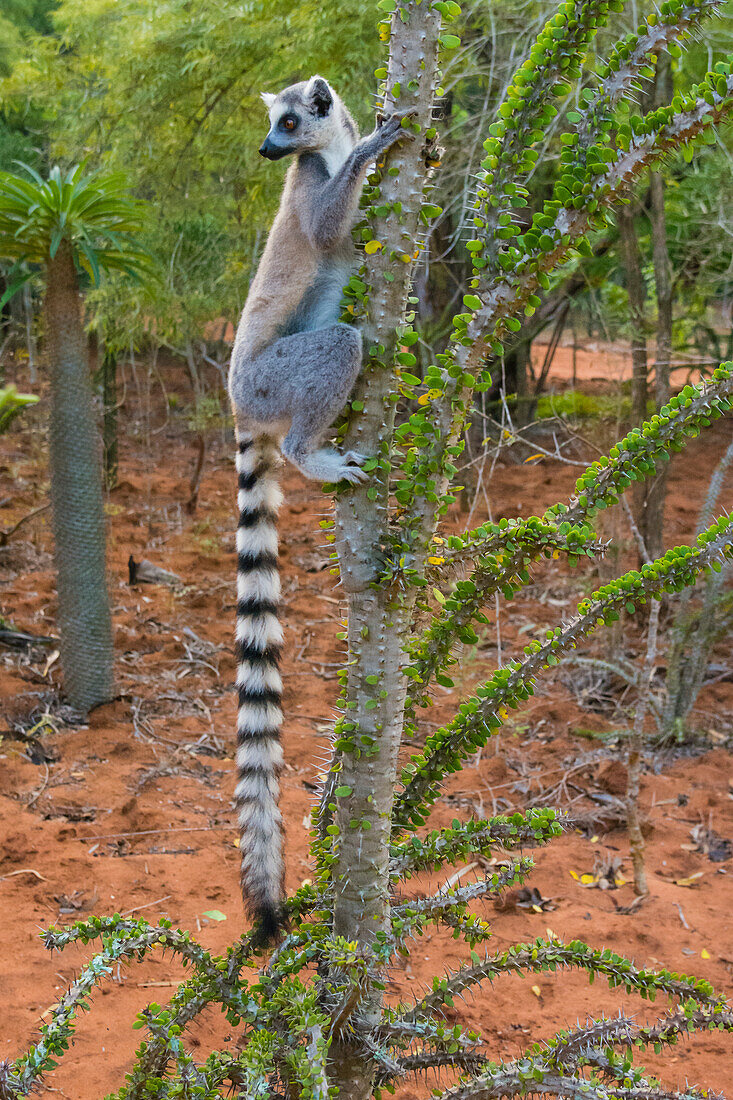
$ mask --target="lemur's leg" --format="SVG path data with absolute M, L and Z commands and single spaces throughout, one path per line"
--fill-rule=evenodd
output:
M 402 119 L 409 116 L 412 112 L 393 114 L 383 120 L 374 132 L 358 142 L 336 175 L 325 185 L 322 200 L 317 204 L 309 224 L 303 226 L 312 243 L 321 249 L 328 249 L 348 236 L 356 205 L 359 199 L 368 165 L 398 141 L 413 138 L 412 132 L 401 127 Z
M 332 448 L 320 446 L 323 434 L 344 407 L 360 370 L 362 353 L 360 332 L 351 326 L 339 323 L 331 327 L 290 338 L 303 341 L 304 354 L 312 361 L 293 364 L 301 371 L 296 398 L 293 403 L 291 426 L 282 444 L 282 453 L 309 478 L 324 481 L 346 481 L 356 483 L 367 480 L 369 476 L 360 468 L 366 458 L 352 451 L 344 455 Z
M 309 477 L 325 481 L 347 480 L 351 482 L 366 480 L 367 476 L 358 466 L 365 460 L 358 454 L 343 455 L 334 449 L 320 447 L 322 437 L 344 407 L 360 370 L 362 356 L 360 332 L 352 326 L 337 323 L 321 329 L 301 332 L 278 339 L 253 359 L 234 355 L 230 377 L 230 394 L 238 423 L 253 426 L 253 431 L 278 436 L 290 425 L 282 447 L 283 454 Z

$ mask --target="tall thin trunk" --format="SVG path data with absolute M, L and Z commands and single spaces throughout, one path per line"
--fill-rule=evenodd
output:
M 187 340 L 185 346 L 185 356 L 195 401 L 201 394 L 202 390 L 201 381 L 196 359 L 195 353 L 192 341 Z
M 652 245 L 658 317 L 657 326 L 655 373 L 655 402 L 657 411 L 670 399 L 670 367 L 672 344 L 672 286 L 666 234 L 665 195 L 665 183 L 662 173 L 652 172 L 650 177 Z M 667 482 L 667 465 L 662 463 L 658 465 L 655 478 L 648 483 L 646 507 L 646 527 L 645 538 L 650 555 L 654 559 L 663 554 L 664 544 L 663 532 Z
M 655 400 L 657 411 L 668 402 L 670 395 L 670 367 L 672 347 L 673 300 L 666 232 L 665 199 L 665 183 L 662 173 L 652 173 L 650 178 L 653 257 L 658 315 L 655 372 Z M 650 555 L 655 558 L 662 554 L 664 546 L 663 532 L 667 482 L 667 465 L 663 463 L 657 467 L 656 477 L 649 485 L 647 500 L 647 543 Z
M 641 825 L 641 817 L 639 804 L 644 740 L 644 726 L 649 704 L 656 664 L 658 627 L 660 607 L 659 601 L 653 601 L 649 617 L 646 658 L 640 678 L 634 725 L 629 739 L 628 762 L 628 777 L 626 797 L 627 823 L 634 878 L 634 891 L 639 896 L 646 896 L 649 892 L 644 859 L 645 845 Z
M 195 514 L 197 508 L 200 485 L 205 463 L 207 446 L 206 435 L 202 430 L 196 434 L 195 442 L 196 454 L 194 465 L 189 484 L 190 491 L 188 500 L 185 505 L 185 509 L 189 515 Z
M 668 402 L 670 394 L 670 369 L 672 352 L 673 297 L 671 266 L 667 242 L 665 202 L 665 183 L 663 174 L 654 172 L 650 178 L 652 239 L 656 295 L 658 311 L 656 357 L 655 366 L 655 399 L 658 408 Z
M 650 172 L 650 217 L 657 312 L 656 358 L 655 363 L 655 402 L 657 411 L 670 399 L 670 369 L 672 349 L 673 297 L 670 259 L 667 242 L 667 229 L 665 205 L 665 181 L 663 171 Z M 648 483 L 647 494 L 646 544 L 652 559 L 661 556 L 664 548 L 663 530 L 667 485 L 667 465 L 662 463 L 657 466 L 656 477 Z M 650 107 L 659 107 L 671 100 L 674 91 L 669 54 L 663 53 L 658 60 Z
M 705 578 L 703 603 L 697 617 L 690 608 L 692 589 L 687 589 L 680 595 L 669 634 L 669 642 L 666 656 L 667 668 L 662 726 L 664 736 L 675 738 L 684 734 L 690 713 L 695 704 L 707 670 L 711 650 L 719 636 L 720 625 L 719 610 L 722 590 L 730 574 L 728 563 L 719 573 L 712 572 Z M 711 524 L 728 470 L 733 466 L 733 442 L 731 442 L 714 470 L 696 526 L 696 535 L 700 534 Z
M 63 241 L 53 259 L 48 261 L 45 307 L 51 378 L 50 449 L 51 492 L 58 592 L 58 618 L 61 660 L 65 690 L 70 703 L 84 714 L 93 706 L 110 698 L 113 690 L 113 654 L 111 621 L 105 573 L 105 526 L 99 456 L 99 441 L 93 408 L 87 342 L 82 326 L 78 285 L 71 246 Z
M 335 846 L 334 887 L 334 932 L 358 943 L 369 957 L 379 936 L 388 932 L 390 919 L 388 868 L 389 834 L 406 693 L 402 648 L 409 632 L 414 597 L 378 582 L 388 532 L 389 468 L 388 448 L 394 416 L 392 369 L 374 361 L 367 366 L 354 395 L 364 403 L 364 412 L 352 421 L 344 446 L 383 458 L 368 487 L 339 498 L 337 512 L 337 540 L 343 585 L 349 596 L 349 671 L 346 718 L 354 717 L 354 728 L 344 732 L 353 745 L 336 754 L 323 805 L 322 828 L 329 823 L 333 804 L 338 834 Z M 390 174 L 385 173 L 381 183 L 381 203 L 401 209 L 400 218 L 374 224 L 386 247 L 368 258 L 369 316 L 364 332 L 364 348 L 384 346 L 378 358 L 390 364 L 396 329 L 402 320 L 411 271 L 409 265 L 395 261 L 393 249 L 413 251 L 418 234 L 418 218 L 425 181 L 425 166 L 420 140 L 403 143 L 390 153 Z M 413 109 L 423 131 L 430 126 L 437 67 L 437 42 L 441 16 L 426 3 L 411 8 L 405 23 L 396 12 L 391 23 L 392 36 L 386 109 Z M 376 1065 L 371 1057 L 345 1033 L 331 1047 L 331 1079 L 340 1100 L 362 1100 L 371 1095 Z M 357 1013 L 367 1024 L 379 1018 L 381 993 L 379 981 L 371 984 Z M 395 103 L 391 90 L 401 84 L 399 100 Z M 350 792 L 336 798 L 337 788 Z
M 102 373 L 104 473 L 105 485 L 109 491 L 117 485 L 118 468 L 118 419 L 117 396 L 117 355 L 105 348 L 102 364 Z
M 349 938 L 370 946 L 388 918 L 385 834 L 389 824 L 394 788 L 396 754 L 400 738 L 405 687 L 399 671 L 401 651 L 409 621 L 407 602 L 378 582 L 384 541 L 388 535 L 388 471 L 382 467 L 373 474 L 371 486 L 340 499 L 337 512 L 338 540 L 343 586 L 349 594 L 351 623 L 349 701 L 360 700 L 361 733 L 375 738 L 373 768 L 358 766 L 355 780 L 362 789 L 340 802 L 337 817 L 339 828 L 339 865 L 349 869 L 349 878 L 336 876 L 335 927 Z M 390 84 L 401 83 L 400 111 L 413 106 L 423 127 L 430 125 L 435 76 L 439 14 L 424 4 L 410 11 L 409 24 L 393 17 Z M 365 347 L 383 341 L 387 359 L 394 346 L 394 331 L 401 321 L 410 273 L 408 266 L 399 263 L 399 275 L 388 280 L 382 274 L 395 271 L 386 247 L 373 258 L 369 320 L 365 328 Z M 373 453 L 388 442 L 394 417 L 391 370 L 375 365 L 367 370 L 359 383 L 366 399 L 364 413 L 354 421 L 344 446 Z M 383 176 L 380 201 L 385 204 L 401 202 L 403 212 L 398 230 L 401 240 L 415 242 L 425 171 L 417 142 L 403 144 L 391 158 L 391 168 L 399 167 L 399 174 Z M 358 821 L 369 819 L 370 828 L 350 828 L 356 806 L 365 811 Z M 341 758 L 343 782 L 355 754 L 345 753 Z M 355 889 L 360 867 L 371 882 Z M 374 674 L 381 678 L 378 686 L 366 683 Z M 376 706 L 363 707 L 367 700 L 376 700 Z M 404 89 L 412 76 L 409 95 Z
M 646 418 L 648 393 L 648 374 L 645 308 L 645 291 L 640 254 L 634 219 L 633 208 L 623 206 L 616 212 L 621 243 L 632 330 L 631 341 L 632 367 L 632 420 L 635 425 L 641 425 Z M 636 486 L 633 494 L 635 518 L 645 542 L 647 541 L 646 504 L 646 484 Z
M 536 394 L 531 394 L 528 377 L 531 352 L 531 339 L 516 346 L 510 354 L 514 366 L 516 391 L 516 423 L 518 427 L 525 427 L 530 423 L 536 404 Z

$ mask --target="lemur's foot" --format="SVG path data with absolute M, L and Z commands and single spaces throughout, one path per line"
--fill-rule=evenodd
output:
M 361 468 L 367 460 L 367 456 L 353 451 L 348 451 L 343 456 L 343 465 L 340 472 L 340 480 L 344 480 L 353 485 L 363 483 L 369 480 L 369 474 Z

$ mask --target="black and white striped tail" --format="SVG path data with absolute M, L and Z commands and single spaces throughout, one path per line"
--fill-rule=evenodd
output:
M 239 518 L 237 534 L 237 621 L 236 632 L 238 671 L 237 782 L 236 799 L 240 827 L 241 881 L 245 904 L 263 940 L 272 940 L 281 926 L 284 870 L 281 814 L 279 806 L 279 777 L 283 758 L 280 740 L 282 683 L 278 669 L 283 633 L 277 617 L 280 593 L 276 520 L 282 497 L 275 473 L 281 461 L 276 441 L 239 432 L 237 457 Z

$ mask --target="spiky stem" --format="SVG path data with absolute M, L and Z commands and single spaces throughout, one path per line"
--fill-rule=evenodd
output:
M 369 950 L 389 929 L 389 833 L 398 753 L 403 725 L 406 682 L 402 674 L 402 640 L 410 627 L 412 598 L 403 599 L 391 585 L 376 585 L 387 528 L 388 483 L 394 406 L 389 397 L 396 391 L 392 358 L 397 332 L 405 314 L 420 211 L 427 173 L 420 139 L 392 150 L 387 163 L 397 174 L 384 174 L 380 183 L 380 204 L 390 212 L 371 221 L 372 239 L 382 247 L 370 250 L 365 278 L 369 288 L 369 314 L 363 335 L 371 355 L 355 395 L 364 410 L 349 425 L 344 446 L 377 455 L 378 464 L 369 487 L 340 498 L 337 505 L 337 544 L 343 584 L 349 595 L 349 660 L 345 702 L 350 728 L 342 728 L 321 810 L 321 828 L 334 819 L 337 835 L 330 858 L 333 892 L 333 930 Z M 426 2 L 393 13 L 384 106 L 413 111 L 412 126 L 421 136 L 431 126 L 441 13 Z M 361 1100 L 370 1094 L 377 1064 L 345 1035 L 336 1037 L 331 1050 L 331 1080 L 342 1100 Z M 362 1017 L 377 1019 L 379 994 L 375 987 L 360 1010 Z

